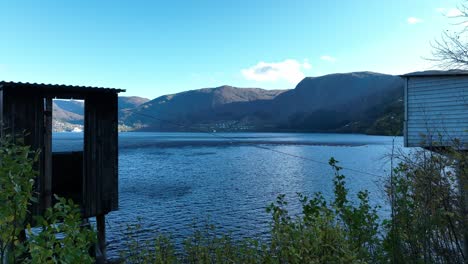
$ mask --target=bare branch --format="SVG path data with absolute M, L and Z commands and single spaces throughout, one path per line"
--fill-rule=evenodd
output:
M 462 19 L 462 21 L 458 21 L 451 25 L 456 26 L 463 26 L 463 28 L 452 32 L 448 30 L 444 32 L 439 40 L 435 40 L 431 45 L 432 49 L 432 58 L 427 59 L 434 62 L 440 67 L 444 69 L 459 69 L 468 70 L 468 0 L 465 0 L 458 8 L 461 14 L 450 19 Z

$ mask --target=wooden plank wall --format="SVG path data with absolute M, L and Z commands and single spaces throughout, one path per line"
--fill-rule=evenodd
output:
M 84 217 L 106 214 L 111 211 L 118 209 L 118 141 L 117 94 L 109 94 L 87 96 L 85 100 L 85 124 L 84 147 L 84 163 L 85 169 L 83 185 L 84 195 L 83 199 Z
M 411 147 L 420 146 L 429 147 L 435 144 L 440 144 L 443 146 L 452 146 L 454 137 L 468 145 L 468 77 L 454 76 L 448 77 L 412 77 L 408 79 L 407 98 L 407 115 L 406 126 L 407 134 L 405 140 L 407 140 L 407 146 Z
M 83 183 L 82 190 L 84 194 L 82 199 L 83 217 L 89 217 L 103 215 L 118 209 L 118 100 L 117 93 L 98 93 L 94 92 L 80 95 L 85 98 L 85 125 L 83 169 Z M 51 201 L 50 196 L 51 179 L 46 179 L 46 173 L 51 176 L 50 160 L 45 159 L 47 154 L 52 155 L 50 143 L 50 129 L 46 131 L 45 126 L 51 126 L 51 117 L 46 115 L 51 109 L 53 95 L 31 91 L 26 95 L 17 87 L 0 90 L 0 118 L 5 133 L 19 135 L 25 132 L 24 143 L 41 152 L 37 167 L 39 174 L 35 182 L 39 203 L 33 205 L 32 211 L 33 215 L 39 215 L 43 213 L 46 205 L 50 205 Z M 45 166 L 46 160 L 49 166 Z
M 24 138 L 24 143 L 31 146 L 32 149 L 41 151 L 39 160 L 36 164 L 39 174 L 35 182 L 35 187 L 37 191 L 39 203 L 34 203 L 32 207 L 32 214 L 42 214 L 44 209 L 43 205 L 46 198 L 44 191 L 44 180 L 43 182 L 44 168 L 43 164 L 44 158 L 44 98 L 39 94 L 31 92 L 26 96 L 11 89 L 3 90 L 3 117 L 5 133 L 13 135 Z
M 4 109 L 4 93 L 3 89 L 0 89 L 0 137 L 2 137 L 4 133 L 4 115 L 3 117 Z

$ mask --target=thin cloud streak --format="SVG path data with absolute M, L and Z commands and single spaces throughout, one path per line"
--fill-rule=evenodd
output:
M 296 84 L 300 81 L 305 77 L 303 70 L 311 69 L 311 64 L 306 60 L 302 63 L 296 60 L 292 59 L 287 59 L 280 62 L 264 62 L 262 61 L 248 68 L 241 70 L 242 75 L 248 80 L 252 80 L 260 82 L 274 82 L 284 80 L 292 84 Z
M 321 60 L 329 62 L 333 62 L 332 63 L 336 61 L 337 59 L 331 56 L 327 55 L 324 55 L 320 57 Z
M 408 23 L 411 24 L 415 24 L 422 23 L 423 21 L 422 19 L 414 17 L 409 17 L 407 20 Z

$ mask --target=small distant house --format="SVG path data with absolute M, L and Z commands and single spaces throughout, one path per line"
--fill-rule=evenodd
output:
M 402 76 L 406 79 L 404 92 L 405 96 L 405 111 L 404 144 L 407 147 L 442 148 L 447 147 L 455 147 L 463 149 L 468 149 L 468 71 L 451 71 L 430 71 L 410 73 Z M 459 145 L 455 140 L 459 140 Z
M 125 90 L 77 86 L 11 82 L 0 82 L 0 133 L 7 133 L 11 135 L 20 135 L 26 131 L 24 138 L 25 143 L 40 151 L 40 157 L 36 166 L 39 174 L 35 182 L 39 202 L 33 205 L 32 210 L 33 214 L 42 214 L 46 208 L 53 204 L 53 195 L 57 194 L 63 197 L 70 198 L 80 205 L 83 218 L 96 217 L 97 222 L 99 245 L 105 257 L 105 214 L 118 209 L 118 93 Z M 84 100 L 84 142 L 82 151 L 63 153 L 52 153 L 52 107 L 54 98 L 63 99 L 75 99 Z

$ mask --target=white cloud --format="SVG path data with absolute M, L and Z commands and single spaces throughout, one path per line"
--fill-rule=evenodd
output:
M 413 17 L 409 17 L 407 20 L 408 23 L 411 24 L 415 24 L 423 22 L 423 20 L 419 18 Z
M 320 59 L 326 61 L 331 62 L 335 62 L 337 59 L 331 56 L 327 55 L 324 55 L 320 57 Z
M 302 63 L 296 60 L 292 59 L 287 59 L 281 62 L 273 62 L 269 63 L 265 62 L 260 62 L 255 65 L 250 67 L 246 69 L 241 70 L 242 75 L 248 80 L 252 80 L 261 82 L 266 81 L 274 82 L 280 80 L 285 80 L 292 84 L 296 84 L 304 78 L 305 76 L 303 72 L 304 69 L 310 69 L 311 67 L 310 63 L 306 60 Z
M 437 8 L 436 11 L 448 17 L 456 17 L 463 16 L 463 12 L 456 8 Z

